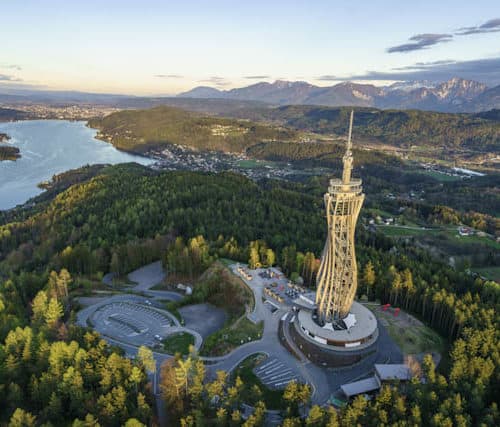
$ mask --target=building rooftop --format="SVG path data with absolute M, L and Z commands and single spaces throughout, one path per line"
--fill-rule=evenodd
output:
M 304 294 L 300 294 L 297 298 L 293 300 L 293 304 L 294 304 L 300 307 L 305 308 L 309 310 L 313 310 L 316 308 L 315 297 L 316 293 L 314 292 L 308 292 Z
M 311 312 L 306 310 L 301 310 L 298 315 L 298 318 L 301 325 L 311 333 L 317 336 L 327 339 L 342 342 L 353 342 L 361 340 L 375 333 L 377 329 L 377 321 L 373 313 L 364 306 L 354 301 L 349 312 L 355 316 L 355 322 L 351 327 L 346 330 L 333 330 L 328 324 L 323 327 L 320 326 L 312 319 Z
M 342 391 L 346 396 L 346 397 L 350 398 L 357 395 L 374 391 L 380 389 L 380 383 L 374 375 L 373 377 L 368 378 L 358 381 L 346 384 L 345 384 L 340 387 Z
M 375 370 L 377 375 L 381 381 L 399 380 L 404 381 L 409 381 L 412 377 L 411 372 L 408 366 L 404 364 L 375 364 Z

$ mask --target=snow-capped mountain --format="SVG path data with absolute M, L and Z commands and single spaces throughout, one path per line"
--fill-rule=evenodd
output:
M 261 82 L 249 86 L 227 90 L 219 90 L 212 88 L 198 87 L 177 96 L 185 98 L 217 98 L 258 101 L 281 105 L 292 104 L 301 104 L 335 106 L 343 106 L 347 105 L 384 108 L 407 109 L 420 109 L 451 112 L 460 111 L 478 111 L 479 107 L 474 104 L 475 99 L 481 100 L 481 108 L 500 108 L 497 96 L 486 96 L 482 95 L 496 88 L 489 89 L 482 83 L 456 77 L 444 82 L 416 81 L 400 82 L 384 87 L 379 87 L 369 84 L 359 84 L 351 82 L 344 82 L 328 87 L 319 87 L 303 81 L 294 82 L 278 80 L 273 83 Z

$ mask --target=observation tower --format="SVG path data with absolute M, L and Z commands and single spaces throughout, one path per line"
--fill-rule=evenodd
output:
M 351 179 L 353 161 L 351 136 L 352 138 L 353 111 L 351 111 L 348 138 L 346 151 L 343 157 L 343 168 L 342 179 L 331 179 L 328 191 L 324 196 L 327 222 L 327 238 L 322 254 L 320 267 L 317 276 L 317 285 L 316 302 L 319 322 L 337 322 L 347 317 L 353 302 L 357 287 L 357 268 L 355 252 L 354 236 L 356 224 L 364 198 L 360 179 Z

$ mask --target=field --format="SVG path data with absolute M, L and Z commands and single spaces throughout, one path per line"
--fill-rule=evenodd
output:
M 246 315 L 245 315 L 235 322 L 226 326 L 220 330 L 207 337 L 200 350 L 200 354 L 206 356 L 218 356 L 226 354 L 235 348 L 246 342 L 257 340 L 262 337 L 263 327 L 263 321 L 255 324 L 246 318 Z
M 265 401 L 268 409 L 284 409 L 283 390 L 272 390 L 265 386 L 254 373 L 253 368 L 267 356 L 261 354 L 257 354 L 249 357 L 242 362 L 235 370 L 232 374 L 233 378 L 240 377 L 243 383 L 243 390 L 240 396 L 244 402 L 256 402 L 260 398 L 255 394 L 254 386 L 258 386 L 262 393 L 262 400 Z
M 500 283 L 500 267 L 486 267 L 482 268 L 474 268 L 473 270 L 483 276 Z
M 248 169 L 256 168 L 260 168 L 273 165 L 273 163 L 268 161 L 263 161 L 257 160 L 250 159 L 246 160 L 242 160 L 238 162 L 238 166 L 241 168 L 250 168 Z
M 379 320 L 387 329 L 391 337 L 399 346 L 405 355 L 434 352 L 442 354 L 446 349 L 446 342 L 441 336 L 418 320 L 405 312 L 401 311 L 398 316 L 394 316 L 394 310 L 391 308 L 384 312 L 379 304 L 370 304 L 370 308 Z
M 431 233 L 435 233 L 441 231 L 437 229 L 429 229 L 405 226 L 391 225 L 376 225 L 385 235 L 390 236 L 395 236 L 397 237 L 425 235 Z
M 461 179 L 460 177 L 447 175 L 446 174 L 435 171 L 426 171 L 428 170 L 420 171 L 420 170 L 416 172 L 418 173 L 429 176 L 441 182 L 450 182 L 457 181 Z
M 184 355 L 189 353 L 189 346 L 194 344 L 194 338 L 190 333 L 180 332 L 172 335 L 166 338 L 162 341 L 163 345 L 163 348 L 167 353 L 172 354 L 180 353 L 180 354 Z
M 459 244 L 481 244 L 486 245 L 496 250 L 500 251 L 500 243 L 492 239 L 485 237 L 481 237 L 476 235 L 470 236 L 459 236 L 456 232 L 452 234 L 455 242 Z
M 392 237 L 417 236 L 423 236 L 427 235 L 439 238 L 447 238 L 451 244 L 459 246 L 478 244 L 488 246 L 496 250 L 500 250 L 500 244 L 491 238 L 487 237 L 482 237 L 477 235 L 467 236 L 460 236 L 457 231 L 456 227 L 424 228 L 410 226 L 390 225 L 377 225 L 378 228 L 385 234 Z

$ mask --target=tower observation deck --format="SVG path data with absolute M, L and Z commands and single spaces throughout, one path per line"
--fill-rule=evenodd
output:
M 336 323 L 347 317 L 351 308 L 357 288 L 357 269 L 354 240 L 355 227 L 364 199 L 361 179 L 351 179 L 353 159 L 351 142 L 353 119 L 353 111 L 351 111 L 348 137 L 345 155 L 343 157 L 343 171 L 341 179 L 331 179 L 327 192 L 324 196 L 328 229 L 326 242 L 322 254 L 320 267 L 317 276 L 317 285 L 316 302 L 318 313 L 318 319 L 321 323 L 330 322 Z

